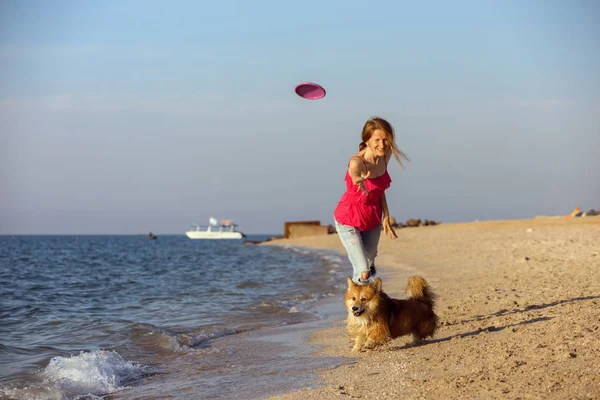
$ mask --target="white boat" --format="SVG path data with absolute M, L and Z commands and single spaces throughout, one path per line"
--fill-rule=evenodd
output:
M 217 220 L 211 217 L 207 226 L 196 225 L 191 229 L 185 232 L 186 236 L 191 239 L 241 239 L 246 236 L 235 228 L 238 226 L 230 220 L 223 220 L 219 225 Z

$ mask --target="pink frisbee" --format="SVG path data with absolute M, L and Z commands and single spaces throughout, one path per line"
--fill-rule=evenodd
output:
M 314 100 L 320 99 L 325 97 L 326 93 L 325 89 L 319 85 L 315 83 L 309 82 L 303 82 L 296 85 L 295 90 L 296 94 L 305 99 Z

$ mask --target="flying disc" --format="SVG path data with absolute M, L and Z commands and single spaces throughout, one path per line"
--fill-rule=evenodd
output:
M 326 93 L 325 89 L 319 85 L 315 83 L 309 82 L 303 82 L 296 85 L 295 90 L 296 94 L 305 99 L 314 100 L 320 99 L 325 97 Z

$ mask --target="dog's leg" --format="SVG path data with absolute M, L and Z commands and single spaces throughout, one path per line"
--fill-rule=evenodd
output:
M 413 340 L 412 344 L 415 346 L 417 346 L 421 344 L 422 340 L 421 336 L 417 333 L 413 332 L 412 337 L 413 335 Z
M 376 347 L 377 343 L 378 342 L 371 338 L 368 338 L 364 346 L 365 349 L 372 349 Z
M 381 320 L 382 321 L 374 321 L 374 327 L 369 334 L 368 338 L 364 346 L 365 349 L 372 349 L 379 345 L 383 344 L 391 338 L 389 328 L 386 322 Z
M 434 314 L 434 318 L 421 322 L 418 327 L 413 333 L 413 337 L 414 339 L 413 344 L 417 345 L 421 343 L 422 339 L 423 339 L 429 336 L 433 336 L 436 329 L 437 316 L 436 318 Z
M 349 338 L 350 343 L 355 343 L 356 341 L 357 336 L 359 336 L 360 328 L 360 326 L 356 324 L 356 323 L 353 318 L 349 317 L 348 321 L 347 322 L 347 330 Z
M 389 338 L 389 336 L 384 336 L 370 335 L 366 341 L 365 345 L 364 346 L 365 349 L 373 349 L 378 345 L 384 344 Z
M 352 350 L 353 352 L 357 352 L 361 351 L 365 342 L 366 336 L 361 334 L 359 334 L 355 336 L 355 343 Z

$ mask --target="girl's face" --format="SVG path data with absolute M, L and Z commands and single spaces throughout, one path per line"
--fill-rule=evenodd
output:
M 385 152 L 388 147 L 389 149 L 389 142 L 387 134 L 382 130 L 378 129 L 373 132 L 371 138 L 367 142 L 368 147 L 373 153 L 375 155 L 380 157 L 385 156 Z

